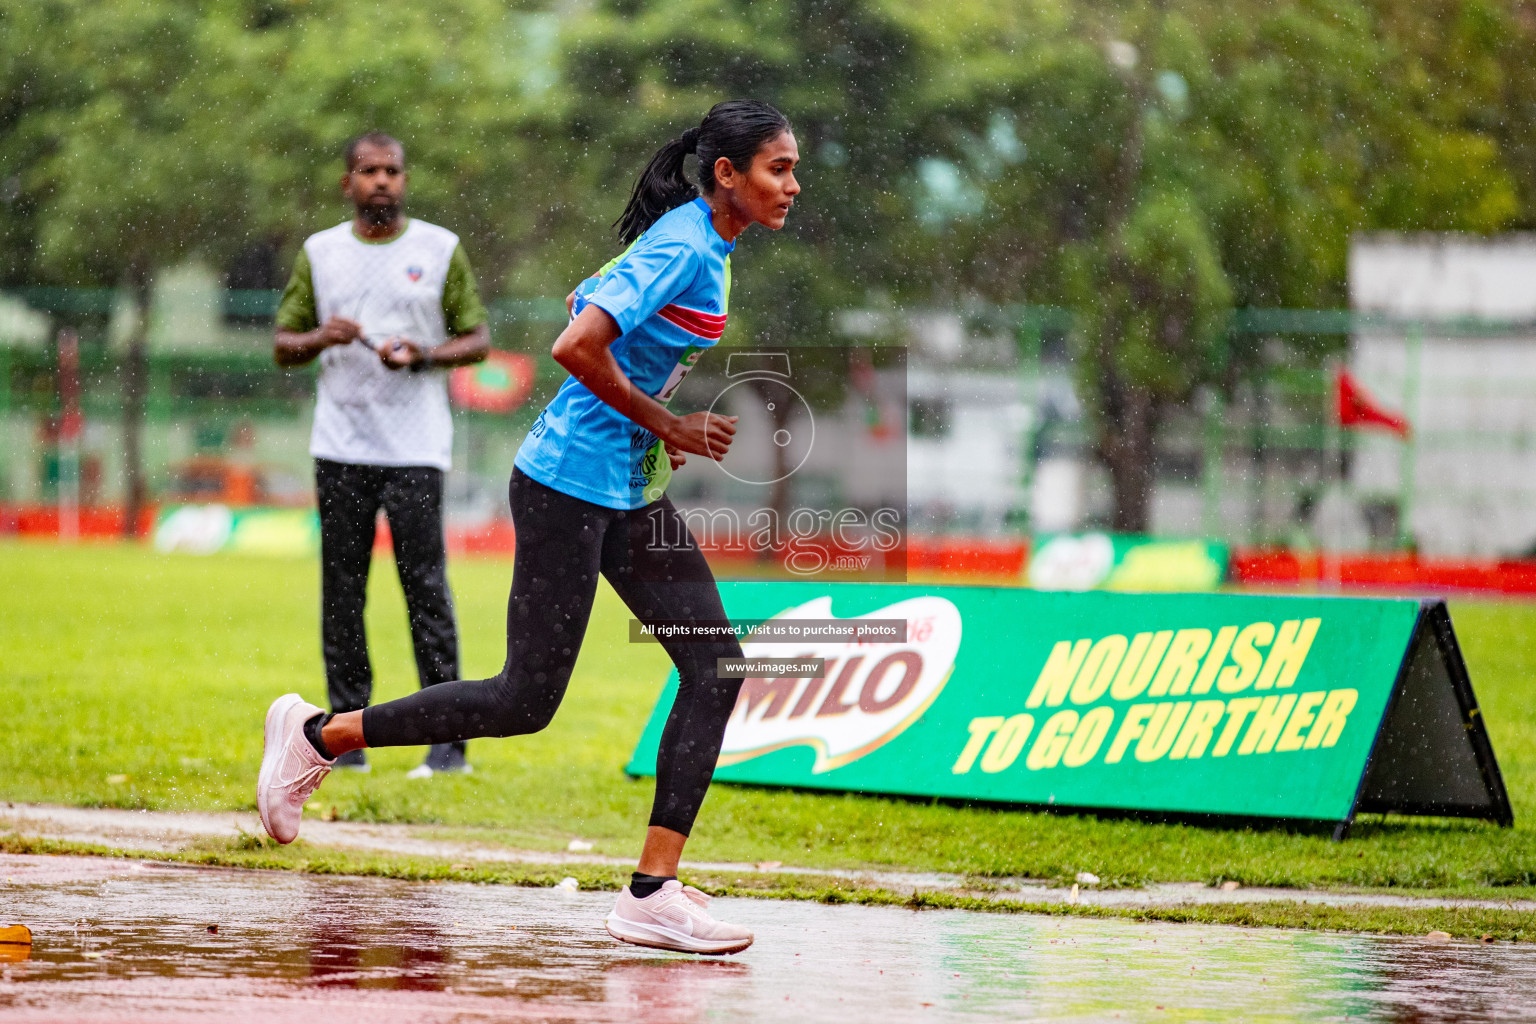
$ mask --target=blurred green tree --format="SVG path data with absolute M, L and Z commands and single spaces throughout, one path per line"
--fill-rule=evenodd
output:
M 251 244 L 295 245 L 309 232 L 351 215 L 336 192 L 344 141 L 377 126 L 405 139 L 415 180 L 412 207 L 456 225 L 472 243 L 500 254 L 526 242 L 530 218 L 520 135 L 506 128 L 524 114 L 515 94 L 531 87 L 518 14 L 491 0 L 429 10 L 402 5 L 376 10 L 338 2 L 217 4 L 115 0 L 34 5 L 7 0 L 0 9 L 7 59 L 0 154 L 17 158 L 18 173 L 4 186 L 13 194 L 0 238 L 14 260 L 5 276 L 10 280 L 123 286 L 140 312 L 122 367 L 127 529 L 132 529 L 147 498 L 140 439 L 145 397 L 148 302 L 154 270 L 196 256 L 221 264 Z
M 1500 30 L 1514 25 L 1511 7 L 1445 0 L 1439 18 L 1472 23 L 1450 43 L 1398 38 L 1403 21 L 1425 27 L 1406 5 L 1329 0 L 1296 3 L 1133 0 L 1091 4 L 1042 0 L 1007 6 L 956 0 L 941 7 L 907 7 L 906 21 L 929 45 L 942 72 L 929 76 L 935 132 L 927 143 L 983 201 L 957 213 L 939 229 L 948 265 L 937 272 L 957 293 L 1064 305 L 1076 313 L 1078 377 L 1097 424 L 1096 447 L 1112 478 L 1115 529 L 1139 532 L 1148 528 L 1157 425 L 1203 385 L 1225 382 L 1258 352 L 1229 346 L 1225 326 L 1233 306 L 1332 306 L 1342 301 L 1349 234 L 1362 229 L 1494 231 L 1516 222 L 1523 205 L 1495 132 L 1467 121 L 1469 109 L 1499 103 L 1488 68 L 1513 60 Z M 1470 86 L 1447 97 L 1425 62 L 1471 61 Z M 937 230 L 914 216 L 907 230 Z
M 1536 18 L 1523 0 L 1042 0 L 899 3 L 895 0 L 601 0 L 577 6 L 471 0 L 421 7 L 257 0 L 218 5 L 184 0 L 0 0 L 0 247 L 3 281 L 125 285 L 143 297 L 155 268 L 198 254 L 220 262 L 255 244 L 291 253 L 305 235 L 349 215 L 336 192 L 342 143 L 362 130 L 387 129 L 407 144 L 414 211 L 462 233 L 488 292 L 558 297 L 615 250 L 610 225 L 648 154 L 722 97 L 753 94 L 781 106 L 797 125 L 806 191 L 786 231 L 753 239 L 741 252 L 732 334 L 778 344 L 827 341 L 841 307 L 945 307 L 1024 301 L 1068 307 L 1077 316 L 1077 370 L 1114 488 L 1116 528 L 1147 527 L 1158 423 L 1204 386 L 1227 386 L 1258 353 L 1229 343 L 1224 327 L 1234 306 L 1334 306 L 1342 300 L 1349 234 L 1364 229 L 1493 231 L 1534 221 L 1536 72 L 1528 59 Z M 142 404 L 142 328 L 124 374 L 130 425 Z M 133 501 L 143 496 L 137 455 L 130 458 Z
M 222 216 L 240 193 L 239 161 L 218 147 L 216 94 L 208 86 L 223 81 L 228 54 L 220 44 L 222 21 L 187 4 L 104 3 L 6 4 L 0 18 L 21 59 L 11 67 L 23 87 L 15 99 L 6 147 L 19 141 L 29 159 L 21 168 L 15 188 L 25 210 L 23 230 L 6 233 L 27 245 L 21 266 L 47 281 L 122 284 L 135 299 L 139 315 L 130 336 L 122 376 L 126 480 L 125 528 L 131 532 L 148 497 L 140 447 L 147 374 L 146 344 L 148 301 L 153 271 L 190 251 L 215 249 L 240 230 L 239 217 Z

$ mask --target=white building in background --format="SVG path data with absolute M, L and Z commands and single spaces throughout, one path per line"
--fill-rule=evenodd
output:
M 1027 405 L 1017 373 L 984 372 L 931 364 L 908 367 L 907 499 L 914 530 L 952 529 L 985 535 L 999 533 L 1016 510 L 1030 503 L 1024 476 L 1026 435 L 1034 420 L 1034 410 Z M 1073 495 L 1063 500 L 1075 505 Z
M 1426 556 L 1513 556 L 1536 548 L 1536 235 L 1518 234 L 1485 239 L 1473 236 L 1370 234 L 1353 238 L 1349 258 L 1349 296 L 1354 312 L 1380 315 L 1383 324 L 1358 328 L 1351 342 L 1349 368 L 1382 405 L 1403 412 L 1415 429 L 1411 454 L 1392 435 L 1359 431 L 1349 477 L 1350 489 L 1361 509 L 1396 507 L 1408 478 L 1408 532 Z M 1405 322 L 1424 320 L 1421 333 Z
M 843 315 L 844 333 L 854 336 L 884 332 L 903 334 L 908 347 L 906 387 L 906 479 L 910 529 L 917 533 L 953 532 L 987 537 L 1019 530 L 1051 532 L 1079 529 L 1087 516 L 1093 475 L 1081 452 L 1082 409 L 1074 390 L 1070 367 L 1060 356 L 1035 366 L 1023 363 L 1013 328 L 969 329 L 961 316 L 949 310 L 907 312 L 896 326 L 878 313 L 859 311 Z
M 906 383 L 907 497 L 911 529 L 916 533 L 955 532 L 987 536 L 1025 525 L 1039 496 L 1039 474 L 1031 474 L 1036 434 L 1041 422 L 1036 379 L 1022 373 L 1017 345 L 1011 333 L 981 334 L 968 331 L 961 317 L 950 310 L 909 313 L 903 322 L 909 354 Z M 1047 483 L 1049 507 L 1066 509 L 1066 518 L 1077 520 L 1081 507 L 1079 474 L 1053 474 Z
M 1353 311 L 1430 319 L 1476 318 L 1490 320 L 1536 321 L 1536 234 L 1510 234 L 1488 238 L 1461 234 L 1418 234 L 1373 233 L 1357 235 L 1351 240 L 1348 268 L 1350 302 Z

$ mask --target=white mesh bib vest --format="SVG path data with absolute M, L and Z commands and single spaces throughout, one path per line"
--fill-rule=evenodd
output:
M 311 456 L 342 462 L 388 466 L 421 465 L 446 470 L 450 468 L 452 429 L 445 373 L 386 369 L 375 351 L 360 342 L 330 347 L 321 354 L 317 401 L 310 447 Z M 309 237 L 303 246 L 311 267 L 318 322 L 337 315 L 361 323 L 365 336 L 377 344 L 396 335 L 431 350 L 448 339 L 442 303 L 444 284 L 458 239 L 453 231 L 413 218 L 401 234 L 385 243 L 368 243 L 356 237 L 349 221 Z

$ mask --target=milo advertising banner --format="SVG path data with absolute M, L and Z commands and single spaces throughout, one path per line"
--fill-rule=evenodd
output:
M 722 583 L 727 610 L 743 639 L 743 663 L 719 666 L 744 680 L 714 776 L 721 781 L 962 799 L 1062 808 L 1131 810 L 1189 816 L 1321 820 L 1345 825 L 1360 811 L 1472 816 L 1511 823 L 1509 804 L 1444 604 L 1409 600 L 1195 594 L 1044 593 L 1020 589 L 766 582 Z M 658 741 L 677 686 L 674 671 L 626 769 L 633 775 L 654 774 Z
M 1043 535 L 1034 539 L 1025 574 L 1027 584 L 1039 590 L 1208 591 L 1220 585 L 1226 578 L 1229 552 L 1225 544 L 1203 540 L 1167 540 L 1136 535 L 1097 533 Z
M 319 552 L 319 515 L 312 509 L 245 507 L 231 508 L 222 504 L 172 505 L 162 509 L 158 516 L 153 538 L 154 549 L 163 553 L 177 552 L 204 555 L 219 553 L 230 553 L 289 558 L 314 556 Z

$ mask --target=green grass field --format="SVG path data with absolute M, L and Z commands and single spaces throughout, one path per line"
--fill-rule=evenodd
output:
M 0 542 L 0 699 L 7 742 L 0 746 L 0 800 L 174 810 L 253 809 L 263 712 L 273 696 L 291 689 L 324 704 L 318 635 L 318 567 L 312 562 L 159 555 L 134 547 Z M 776 861 L 810 867 L 888 867 L 1066 879 L 1086 869 L 1112 884 L 1236 879 L 1248 885 L 1405 887 L 1426 891 L 1529 896 L 1536 885 L 1536 708 L 1529 696 L 1536 662 L 1536 604 L 1459 601 L 1452 609 L 1516 812 L 1513 830 L 1466 822 L 1368 819 L 1346 843 L 1281 829 L 1226 830 L 718 785 L 713 789 L 689 848 L 690 859 Z M 419 750 L 376 750 L 373 775 L 333 774 L 318 797 L 346 819 L 432 823 L 447 833 L 551 852 L 580 836 L 615 857 L 637 855 L 650 803 L 650 780 L 630 781 L 621 772 L 669 667 L 659 647 L 626 643 L 624 609 L 605 588 L 564 706 L 550 729 L 537 736 L 472 742 L 473 776 L 410 782 L 402 776 L 422 756 Z M 460 560 L 451 567 L 467 676 L 488 675 L 500 667 L 509 562 Z M 379 700 L 404 694 L 416 686 L 399 589 L 390 562 L 376 562 L 368 612 Z

